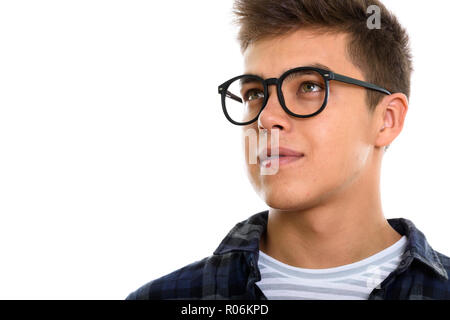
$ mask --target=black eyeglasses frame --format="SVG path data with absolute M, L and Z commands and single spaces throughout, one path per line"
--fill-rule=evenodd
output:
M 278 78 L 272 78 L 264 79 L 260 76 L 249 74 L 243 74 L 230 79 L 218 86 L 218 93 L 221 94 L 222 109 L 227 119 L 232 123 L 236 125 L 247 125 L 253 123 L 257 119 L 267 103 L 269 97 L 268 92 L 268 85 L 276 85 L 277 89 L 278 99 L 282 107 L 289 115 L 300 118 L 308 118 L 316 115 L 323 111 L 327 104 L 329 95 L 329 81 L 334 80 L 355 85 L 380 92 L 388 95 L 392 94 L 386 89 L 378 86 L 371 83 L 356 79 L 332 72 L 333 71 L 315 67 L 306 66 L 290 69 L 285 72 Z M 292 112 L 286 107 L 282 91 L 282 84 L 284 79 L 291 73 L 308 70 L 317 72 L 323 77 L 326 88 L 325 92 L 325 96 L 323 104 L 319 110 L 309 115 L 299 115 Z M 237 101 L 242 103 L 242 99 L 228 91 L 229 86 L 236 80 L 243 77 L 252 77 L 262 82 L 264 87 L 264 97 L 263 104 L 260 111 L 254 119 L 243 123 L 234 121 L 229 115 L 226 109 L 226 105 L 225 100 L 227 96 Z

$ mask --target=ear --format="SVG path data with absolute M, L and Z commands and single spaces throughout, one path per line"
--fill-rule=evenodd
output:
M 377 147 L 384 147 L 390 145 L 395 138 L 399 135 L 403 128 L 404 121 L 408 110 L 408 98 L 402 93 L 394 93 L 383 98 L 377 107 L 377 125 L 376 140 L 374 146 Z

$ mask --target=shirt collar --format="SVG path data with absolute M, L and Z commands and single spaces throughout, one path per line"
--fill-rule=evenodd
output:
M 268 214 L 268 210 L 254 214 L 247 219 L 236 224 L 226 236 L 214 252 L 215 255 L 219 255 L 234 251 L 247 251 L 255 253 L 258 253 L 259 247 L 259 241 L 262 234 L 265 230 L 267 226 Z
M 399 233 L 407 236 L 408 240 L 404 253 L 405 257 L 411 256 L 428 267 L 439 276 L 448 281 L 448 276 L 447 272 L 443 266 L 441 261 L 436 252 L 428 243 L 424 234 L 420 230 L 416 228 L 412 221 L 404 218 L 395 218 L 391 219 L 387 219 L 388 223 Z
M 234 251 L 243 251 L 258 254 L 259 248 L 259 241 L 262 234 L 265 230 L 267 226 L 268 215 L 269 211 L 265 210 L 251 216 L 247 219 L 236 224 L 222 241 L 214 252 L 214 255 L 220 255 Z M 386 219 L 390 225 L 400 234 L 406 236 L 408 241 L 405 249 L 404 258 L 411 256 L 429 268 L 439 276 L 448 281 L 448 275 L 435 251 L 431 247 L 428 243 L 424 235 L 410 220 L 403 218 Z

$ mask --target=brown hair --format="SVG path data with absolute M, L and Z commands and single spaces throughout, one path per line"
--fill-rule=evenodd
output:
M 408 36 L 394 15 L 378 0 L 234 0 L 233 11 L 236 17 L 234 22 L 240 27 L 237 38 L 242 54 L 251 43 L 264 38 L 276 37 L 301 28 L 310 28 L 322 32 L 344 32 L 350 35 L 347 51 L 351 62 L 362 71 L 365 79 L 361 79 L 375 84 L 385 88 L 391 92 L 403 92 L 409 99 L 410 91 L 410 79 L 413 69 Z M 370 15 L 366 9 L 373 4 L 379 7 L 381 19 L 381 29 L 369 29 L 367 22 Z M 367 90 L 367 103 L 371 113 L 384 95 L 372 90 Z

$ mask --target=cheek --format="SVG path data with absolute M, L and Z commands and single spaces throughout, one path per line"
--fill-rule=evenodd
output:
M 248 164 L 248 162 L 246 162 L 246 169 L 248 177 L 250 181 L 255 187 L 259 187 L 261 185 L 260 178 L 261 177 L 260 170 L 259 166 L 256 164 Z
M 358 137 L 361 133 L 357 126 L 355 126 L 355 121 L 354 116 L 341 114 L 340 117 L 330 112 L 322 117 L 315 119 L 314 124 L 308 132 L 307 137 L 309 144 L 309 152 L 308 162 L 312 170 L 311 174 L 318 179 L 331 179 L 346 173 L 354 160 L 355 155 L 357 155 L 360 147 L 360 141 Z
M 313 150 L 316 151 L 314 160 L 317 165 L 316 170 L 320 172 L 324 179 L 332 180 L 337 183 L 350 179 L 363 169 L 366 164 L 370 149 L 368 145 L 365 141 L 365 131 L 362 124 L 364 119 L 357 118 L 353 115 L 349 115 L 345 118 L 341 118 L 342 121 L 331 124 L 318 130 L 317 135 L 314 136 L 314 143 Z

